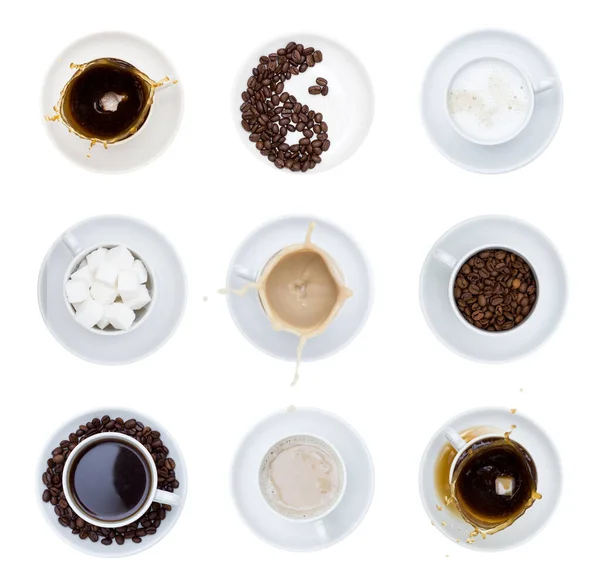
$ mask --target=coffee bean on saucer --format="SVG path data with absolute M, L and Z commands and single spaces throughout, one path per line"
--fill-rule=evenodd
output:
M 458 308 L 464 318 L 471 324 L 479 329 L 491 332 L 507 331 L 524 322 L 532 311 L 537 295 L 537 282 L 531 266 L 522 256 L 507 250 L 490 248 L 477 253 L 462 264 L 454 281 L 453 295 Z
M 62 472 L 66 459 L 79 442 L 96 433 L 107 432 L 115 432 L 127 434 L 144 444 L 151 454 L 160 474 L 158 488 L 167 491 L 172 491 L 179 486 L 175 473 L 176 463 L 169 455 L 169 450 L 162 441 L 160 432 L 134 419 L 123 420 L 120 416 L 114 419 L 105 414 L 101 419 L 97 417 L 81 425 L 78 430 L 54 448 L 47 463 L 48 468 L 42 475 L 42 481 L 46 488 L 42 494 L 42 500 L 52 506 L 61 526 L 69 528 L 73 535 L 78 535 L 81 540 L 89 540 L 95 543 L 101 538 L 101 544 L 108 546 L 114 542 L 118 545 L 123 545 L 127 539 L 140 544 L 143 536 L 155 534 L 162 520 L 166 518 L 171 506 L 153 502 L 150 508 L 132 524 L 114 529 L 99 527 L 90 524 L 75 514 L 66 500 L 62 486 Z
M 321 94 L 323 87 L 316 85 L 312 86 L 311 85 L 308 89 L 309 94 L 314 95 Z

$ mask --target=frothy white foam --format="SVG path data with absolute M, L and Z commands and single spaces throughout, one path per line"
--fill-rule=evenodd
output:
M 516 136 L 528 122 L 532 111 L 534 97 L 530 85 L 519 70 L 511 64 L 501 59 L 486 58 L 473 61 L 460 69 L 453 79 L 448 91 L 447 104 L 451 118 L 459 131 L 465 136 L 479 143 L 490 144 L 502 143 Z
M 339 458 L 334 450 L 324 442 L 311 436 L 297 435 L 280 441 L 271 447 L 262 461 L 259 476 L 260 488 L 267 503 L 279 514 L 292 519 L 310 519 L 328 512 L 337 501 L 343 487 L 343 469 Z

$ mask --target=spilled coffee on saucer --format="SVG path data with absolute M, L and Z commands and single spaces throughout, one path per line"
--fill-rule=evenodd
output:
M 299 365 L 303 348 L 308 340 L 323 333 L 337 315 L 347 299 L 352 296 L 352 291 L 345 286 L 343 275 L 330 255 L 324 250 L 312 242 L 312 233 L 317 224 L 310 222 L 304 243 L 287 246 L 274 255 L 267 263 L 256 282 L 251 282 L 239 290 L 227 289 L 223 291 L 243 295 L 250 289 L 256 289 L 262 306 L 274 330 L 290 332 L 300 337 L 297 353 L 297 362 L 295 375 L 292 385 L 297 382 Z
M 503 435 L 490 435 L 475 442 L 464 451 L 457 461 L 453 473 L 451 467 L 457 453 L 450 445 L 445 446 L 438 458 L 435 477 L 438 495 L 444 500 L 444 505 L 450 510 L 456 512 L 475 529 L 466 543 L 472 543 L 473 537 L 479 534 L 483 537 L 504 530 L 525 514 L 534 503 L 542 497 L 537 491 L 538 479 L 536 466 L 530 453 L 521 445 L 510 438 L 510 432 Z M 463 431 L 460 435 L 467 441 L 475 439 L 480 433 L 494 431 L 487 428 Z
M 156 88 L 172 80 L 166 77 L 160 81 L 154 81 L 132 64 L 116 58 L 99 58 L 83 64 L 70 64 L 75 72 L 61 91 L 58 105 L 54 107 L 55 115 L 46 119 L 50 121 L 60 121 L 65 124 L 69 131 L 83 139 L 89 140 L 92 146 L 97 143 L 101 143 L 105 146 L 125 140 L 139 131 L 146 121 L 153 103 Z

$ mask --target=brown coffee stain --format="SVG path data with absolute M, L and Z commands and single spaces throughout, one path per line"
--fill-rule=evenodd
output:
M 510 408 L 510 412 L 511 414 L 515 414 L 517 413 L 517 409 L 515 408 L 511 409 Z
M 461 511 L 456 496 L 454 484 L 450 482 L 450 469 L 458 452 L 450 444 L 446 442 L 439 454 L 434 467 L 434 479 L 437 496 L 448 509 L 448 511 L 460 517 L 473 528 L 465 542 L 470 545 L 475 542 L 476 538 L 486 539 L 488 535 L 493 535 L 509 527 L 518 519 L 532 506 L 534 502 L 542 499 L 542 495 L 536 490 L 532 491 L 530 499 L 519 512 L 500 524 L 488 529 L 484 529 L 470 521 Z M 463 430 L 459 434 L 467 443 L 476 438 L 487 434 L 502 437 L 513 446 L 518 446 L 510 437 L 516 426 L 511 424 L 511 430 L 506 432 L 494 427 L 484 426 L 473 427 Z M 441 505 L 436 504 L 436 509 L 440 512 L 444 509 Z M 446 522 L 441 522 L 444 527 Z
M 299 379 L 299 370 L 304 348 L 308 340 L 323 333 L 338 313 L 347 299 L 353 295 L 352 290 L 345 286 L 341 272 L 329 254 L 312 242 L 312 235 L 317 223 L 313 221 L 308 224 L 307 232 L 303 243 L 285 247 L 274 255 L 266 264 L 256 282 L 249 282 L 239 289 L 229 288 L 220 289 L 218 293 L 244 296 L 251 290 L 257 290 L 259 300 L 274 330 L 291 332 L 299 337 L 294 375 L 291 385 L 295 386 Z
M 90 141 L 89 151 L 99 142 L 103 145 L 104 149 L 108 149 L 108 145 L 122 141 L 136 134 L 146 120 L 154 100 L 155 90 L 169 83 L 175 84 L 179 81 L 172 80 L 167 76 L 159 81 L 154 81 L 141 71 L 129 63 L 112 58 L 98 58 L 83 64 L 71 63 L 68 67 L 76 71 L 62 88 L 57 105 L 53 106 L 54 114 L 44 116 L 47 122 L 62 122 L 69 132 L 86 141 Z M 114 63 L 120 63 L 124 66 L 128 67 L 133 74 L 148 87 L 148 94 L 144 108 L 140 115 L 139 124 L 120 134 L 109 139 L 99 139 L 83 133 L 81 129 L 75 128 L 69 119 L 70 115 L 66 111 L 66 102 L 65 98 L 74 81 L 89 68 L 94 66 L 111 65 L 118 66 Z M 91 154 L 87 152 L 86 157 L 91 159 Z M 122 100 L 126 100 L 126 94 Z

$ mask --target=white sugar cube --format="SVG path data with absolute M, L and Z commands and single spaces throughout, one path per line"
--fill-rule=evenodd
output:
M 133 268 L 138 274 L 140 281 L 141 285 L 146 283 L 148 279 L 148 275 L 147 270 L 143 263 L 139 260 L 135 260 L 133 264 Z
M 109 323 L 117 330 L 129 330 L 131 327 L 135 319 L 135 314 L 133 310 L 123 303 L 117 302 L 106 307 L 104 311 L 105 316 Z
M 117 289 L 113 286 L 109 286 L 103 282 L 96 280 L 92 285 L 90 292 L 92 297 L 98 302 L 103 305 L 107 305 L 112 304 L 116 300 L 118 293 Z
M 91 328 L 97 324 L 101 320 L 103 313 L 103 307 L 92 298 L 88 298 L 84 303 L 80 305 L 75 315 L 75 318 L 79 324 L 87 328 Z
M 73 304 L 75 303 L 83 302 L 90 297 L 90 292 L 89 287 L 85 281 L 79 280 L 68 280 L 65 286 L 68 301 Z
M 134 257 L 131 253 L 128 248 L 122 245 L 120 245 L 110 249 L 106 257 L 106 261 L 113 262 L 117 266 L 119 270 L 128 270 L 132 268 L 134 260 Z
M 514 492 L 515 479 L 510 476 L 502 476 L 496 478 L 495 482 L 496 494 L 500 496 L 512 496 Z
M 106 248 L 101 247 L 94 251 L 89 254 L 86 258 L 87 264 L 91 271 L 95 274 L 98 268 L 105 262 L 108 252 Z
M 123 299 L 123 301 L 133 299 L 140 291 L 140 279 L 138 274 L 134 269 L 130 268 L 130 269 L 119 271 L 118 280 L 118 291 Z
M 103 330 L 110 324 L 108 320 L 105 316 L 104 313 L 101 319 L 96 325 L 100 330 Z M 105 305 L 103 308 L 103 312 L 105 311 L 106 307 Z
M 80 280 L 85 282 L 89 288 L 92 284 L 94 280 L 94 275 L 91 270 L 87 265 L 80 268 L 76 271 L 70 276 L 71 280 Z
M 130 299 L 124 298 L 123 300 L 125 304 L 134 310 L 138 310 L 142 308 L 148 304 L 152 300 L 145 284 L 138 286 L 139 289 L 137 294 Z
M 95 275 L 96 281 L 102 282 L 107 285 L 112 287 L 116 287 L 119 270 L 115 262 L 106 261 L 97 270 Z

